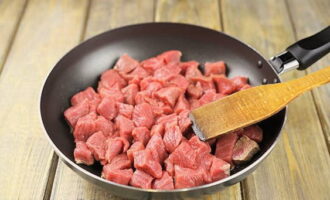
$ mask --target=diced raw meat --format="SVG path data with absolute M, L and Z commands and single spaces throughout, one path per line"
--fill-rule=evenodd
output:
M 212 181 L 216 181 L 227 177 L 230 175 L 230 164 L 218 158 L 214 157 L 213 156 L 213 161 L 210 170 L 210 174 L 212 178 Z
M 108 97 L 104 97 L 99 105 L 98 104 L 97 110 L 98 114 L 102 115 L 104 117 L 109 120 L 111 120 L 115 117 L 117 116 L 118 110 L 117 106 L 116 105 L 116 100 L 112 98 Z
M 102 86 L 108 89 L 113 88 L 122 88 L 126 86 L 127 84 L 126 80 L 122 78 L 116 70 L 110 69 L 101 74 L 101 82 Z
M 154 115 L 152 109 L 152 108 L 149 104 L 145 103 L 141 103 L 141 104 L 136 105 L 133 112 L 133 116 L 132 118 L 136 127 L 145 127 L 149 129 L 150 129 L 154 122 Z
M 189 96 L 197 99 L 201 97 L 203 93 L 203 89 L 200 82 L 195 83 L 197 84 L 190 84 L 187 89 L 187 92 Z
M 146 150 L 137 151 L 133 153 L 134 161 L 134 167 L 137 169 L 144 171 L 144 172 L 149 174 L 155 178 L 161 178 L 162 174 L 162 168 L 159 162 L 158 162 L 154 160 L 150 149 L 144 149 Z
M 105 157 L 109 164 L 110 162 L 111 164 L 112 159 L 121 153 L 127 151 L 129 147 L 129 143 L 128 142 L 125 138 L 120 137 L 117 137 L 113 138 L 108 138 L 105 142 L 105 148 L 106 152 L 105 153 Z
M 236 86 L 236 90 L 239 90 L 247 84 L 248 80 L 248 78 L 243 76 L 237 76 L 231 79 L 235 86 Z
M 210 63 L 212 62 L 206 62 L 204 66 L 205 66 L 204 69 L 204 75 L 207 76 L 208 76 L 212 74 L 225 74 L 226 72 L 226 67 L 224 62 L 223 61 L 220 61 L 216 62 Z
M 126 154 L 122 153 L 124 154 L 120 154 L 116 156 L 111 160 L 110 164 L 108 164 L 108 167 L 112 169 L 127 169 L 131 168 L 131 162 L 128 158 Z
M 201 106 L 200 103 L 200 101 L 199 100 L 194 98 L 191 98 L 188 100 L 190 104 L 190 109 L 192 110 L 197 108 Z
M 78 120 L 75 126 L 73 133 L 76 142 L 77 141 L 86 141 L 92 134 L 96 132 L 96 123 L 95 125 L 96 114 L 94 113 L 90 113 L 86 115 L 78 119 Z
M 193 82 L 200 83 L 201 86 L 204 91 L 206 90 L 215 89 L 214 82 L 213 84 L 213 79 L 211 77 L 207 77 L 200 76 L 196 77 L 192 77 L 190 78 Z
M 197 66 L 195 65 L 191 65 L 187 67 L 185 72 L 185 76 L 188 80 L 189 79 L 192 77 L 197 77 L 202 76 L 202 74 L 200 70 L 198 68 L 198 64 Z
M 176 75 L 180 74 L 181 70 L 180 66 L 178 64 L 172 63 L 170 64 L 169 64 L 156 70 L 154 73 L 154 78 L 164 81 L 165 81 Z
M 115 100 L 113 101 L 120 102 L 124 102 L 124 96 L 120 89 L 116 88 L 111 88 L 109 89 L 105 88 L 101 88 L 97 91 L 99 91 L 101 97 L 103 98 L 107 97 L 113 99 Z
M 119 134 L 120 136 L 125 138 L 130 141 L 132 139 L 132 135 L 131 134 L 134 128 L 134 124 L 133 121 L 121 115 L 118 115 L 115 119 L 115 124 L 118 130 L 119 130 Z
M 117 103 L 117 107 L 118 109 L 119 115 L 122 115 L 130 119 L 132 118 L 132 114 L 134 109 L 134 106 L 127 104 L 121 103 Z
M 233 132 L 225 134 L 219 136 L 217 140 L 216 147 L 215 156 L 229 163 L 232 163 L 232 159 L 233 151 L 235 144 L 238 138 L 237 133 Z
M 245 128 L 244 129 L 241 133 L 241 134 L 246 136 L 255 141 L 258 143 L 262 141 L 263 137 L 263 131 L 260 127 L 256 125 L 253 125 Z
M 236 87 L 234 83 L 229 79 L 222 75 L 217 75 L 219 76 L 213 76 L 213 80 L 215 83 L 218 92 L 224 94 L 230 94 L 236 91 Z
M 216 95 L 217 95 L 215 91 L 213 90 L 206 90 L 204 94 L 199 100 L 200 105 L 202 105 L 207 104 L 216 100 Z
M 149 129 L 148 129 L 145 127 L 137 127 L 133 129 L 132 134 L 134 141 L 134 142 L 139 141 L 143 143 L 145 145 L 147 144 L 150 138 L 150 133 Z
M 171 77 L 167 80 L 169 86 L 175 86 L 180 88 L 184 90 L 185 91 L 188 87 L 189 83 L 187 79 L 183 76 L 179 74 L 175 75 Z
M 169 190 L 174 189 L 173 178 L 167 173 L 169 172 L 164 171 L 162 177 L 158 179 L 154 180 L 152 187 L 154 189 Z
M 135 103 L 135 97 L 138 92 L 139 89 L 137 85 L 135 84 L 129 84 L 128 86 L 122 89 L 122 92 L 126 103 L 129 104 L 134 105 Z
M 232 158 L 235 164 L 241 164 L 249 161 L 260 149 L 258 144 L 254 141 L 248 138 L 247 136 L 243 135 L 236 143 L 234 148 Z
M 181 59 L 182 53 L 180 51 L 176 50 L 171 50 L 164 52 L 161 54 L 157 56 L 157 58 L 163 60 L 163 61 L 165 64 L 174 63 L 179 63 L 180 61 L 180 57 Z
M 103 167 L 102 176 L 104 178 L 110 181 L 125 185 L 128 185 L 129 181 L 130 183 L 131 178 L 133 175 L 133 170 L 131 169 L 115 169 L 109 168 L 109 164 Z
M 178 165 L 184 167 L 192 168 L 196 168 L 197 167 L 196 158 L 196 153 L 189 144 L 188 142 L 182 141 L 180 145 L 176 148 L 172 154 L 170 154 L 170 157 L 173 162 L 173 164 Z
M 166 87 L 161 89 L 155 93 L 155 97 L 156 97 L 165 102 L 166 103 L 167 103 L 173 107 L 175 104 L 178 98 L 182 93 L 182 90 L 178 87 Z
M 163 141 L 165 145 L 167 152 L 173 152 L 180 143 L 182 139 L 182 134 L 180 130 L 179 126 L 171 126 L 173 127 L 168 127 L 166 128 L 164 136 Z
M 133 175 L 130 181 L 130 185 L 140 188 L 149 189 L 151 189 L 151 185 L 153 180 L 153 177 L 150 175 L 142 171 L 137 169 L 133 174 Z
M 155 124 L 152 128 L 150 132 L 150 135 L 153 136 L 154 134 L 158 134 L 162 136 L 164 135 L 164 125 L 162 124 Z
M 88 147 L 92 152 L 95 159 L 96 160 L 102 161 L 105 160 L 105 144 L 106 138 L 101 131 L 95 133 L 89 137 L 86 143 Z
M 203 154 L 207 154 L 211 152 L 211 149 L 208 143 L 204 142 L 203 142 L 196 136 L 192 136 L 194 137 L 190 138 L 188 143 L 189 143 L 192 148 L 193 149 L 195 150 L 197 154 L 201 155 Z
M 187 188 L 197 186 L 204 184 L 204 170 L 196 169 L 185 168 L 177 165 L 175 165 L 175 188 L 178 189 L 183 188 Z
M 194 68 L 198 68 L 199 64 L 197 61 L 186 61 L 188 62 L 183 62 L 179 63 L 179 65 L 182 70 L 182 74 L 184 75 L 187 69 L 187 68 L 191 67 Z
M 165 127 L 164 128 L 173 126 L 178 125 L 178 117 L 174 112 L 173 114 L 167 115 L 162 116 L 160 117 L 156 120 L 156 124 L 161 124 Z
M 133 156 L 134 152 L 142 150 L 146 149 L 145 148 L 143 144 L 141 142 L 137 141 L 136 143 L 135 141 L 127 151 L 127 156 L 133 163 L 134 158 Z
M 94 164 L 94 159 L 92 153 L 88 148 L 85 142 L 79 141 L 77 142 L 76 143 L 76 148 L 74 150 L 74 154 L 75 162 L 78 164 L 82 164 L 90 165 Z
M 124 54 L 121 56 L 120 57 L 115 65 L 114 69 L 115 69 L 124 73 L 128 73 L 130 72 L 139 66 L 139 62 L 136 60 L 132 58 L 126 54 Z
M 161 80 L 157 79 L 153 77 L 148 76 L 148 77 L 143 78 L 140 82 L 140 87 L 141 91 L 143 90 L 147 90 L 151 92 L 158 90 L 158 89 L 163 87 L 164 82 Z
M 178 98 L 176 105 L 174 109 L 174 111 L 178 114 L 184 110 L 188 110 L 190 109 L 190 105 L 188 101 L 183 94 Z
M 77 123 L 78 119 L 84 116 L 89 113 L 89 105 L 87 100 L 86 100 L 81 103 L 77 105 L 70 107 L 66 110 L 65 110 L 64 114 L 65 118 L 71 127 L 75 127 L 76 123 Z
M 220 99 L 226 96 L 228 96 L 220 93 L 217 93 L 215 97 L 215 101 Z
M 150 75 L 148 71 L 143 68 L 143 67 L 140 66 L 136 68 L 135 67 L 134 71 L 133 71 L 129 74 L 132 76 L 136 76 L 140 79 L 141 79 Z
M 113 123 L 102 116 L 98 116 L 96 120 L 95 121 L 95 131 L 102 131 L 102 133 L 106 136 L 112 136 L 114 131 L 114 127 Z
M 239 90 L 243 90 L 251 88 L 252 87 L 248 84 L 245 85 Z
M 156 57 L 152 57 L 154 58 L 150 58 L 141 62 L 141 66 L 151 73 L 160 68 L 164 65 L 163 60 Z
M 145 90 L 146 91 L 141 91 L 136 94 L 135 99 L 135 103 L 136 105 L 144 103 L 146 103 L 151 96 L 151 93 L 150 92 Z
M 161 163 L 166 159 L 168 155 L 165 149 L 165 146 L 163 141 L 161 135 L 157 134 L 154 134 L 149 141 L 146 147 L 146 149 L 150 149 L 152 153 L 154 160 L 156 160 L 160 162 Z
M 174 176 L 174 166 L 173 162 L 170 158 L 169 156 L 164 162 L 165 168 L 167 172 L 168 172 L 170 176 Z
M 95 100 L 99 100 L 100 98 L 99 96 L 92 87 L 89 87 L 84 90 L 74 95 L 71 99 L 71 103 L 73 106 L 78 105 L 78 104 L 83 102 L 85 100 L 91 101 Z
M 189 115 L 190 111 L 188 110 L 183 110 L 178 116 L 178 124 L 182 133 L 184 133 L 190 126 L 192 122 L 191 121 L 189 117 Z

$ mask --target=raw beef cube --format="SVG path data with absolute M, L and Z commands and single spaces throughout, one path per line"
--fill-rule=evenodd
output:
M 196 136 L 192 136 L 194 137 L 190 138 L 188 143 L 189 143 L 191 147 L 195 150 L 198 155 L 209 154 L 211 151 L 211 149 L 208 143 L 204 142 L 203 142 Z
M 210 174 L 212 178 L 212 181 L 216 181 L 227 177 L 230 175 L 230 164 L 218 158 L 214 157 L 213 156 L 213 161 L 210 170 Z
M 135 97 L 138 92 L 139 89 L 137 85 L 135 84 L 129 84 L 128 86 L 122 89 L 122 91 L 124 98 L 125 102 L 128 104 L 134 105 L 135 103 Z
M 170 64 L 168 65 L 167 65 L 158 69 L 154 72 L 154 78 L 159 79 L 157 80 L 165 81 L 176 75 L 180 74 L 181 70 L 181 69 L 178 64 Z
M 143 144 L 141 142 L 137 141 L 136 143 L 135 141 L 127 151 L 127 156 L 130 160 L 130 161 L 134 162 L 132 161 L 134 160 L 133 153 L 137 151 L 144 150 L 145 148 Z
M 169 156 L 164 162 L 165 168 L 167 172 L 168 172 L 170 176 L 174 176 L 174 166 L 173 162 L 170 158 Z
M 188 101 L 183 94 L 178 98 L 176 105 L 174 109 L 175 113 L 177 113 L 178 114 L 184 110 L 188 110 L 190 109 L 190 105 Z
M 232 158 L 235 164 L 241 164 L 249 161 L 260 149 L 258 144 L 254 141 L 248 138 L 247 136 L 243 135 L 236 143 L 234 148 L 233 151 Z
M 126 86 L 127 84 L 126 80 L 122 78 L 118 72 L 115 70 L 111 69 L 106 71 L 101 75 L 101 83 L 102 87 L 104 87 L 108 89 L 113 88 L 122 88 Z
M 156 120 L 156 124 L 161 124 L 165 127 L 164 128 L 173 126 L 178 125 L 178 117 L 174 112 L 173 114 L 167 115 L 162 116 L 160 117 Z
M 136 105 L 144 103 L 147 103 L 148 99 L 151 97 L 151 93 L 150 92 L 145 90 L 146 91 L 141 91 L 136 94 L 135 99 L 135 101 L 134 99 Z
M 217 140 L 216 147 L 215 156 L 229 163 L 232 163 L 232 159 L 233 151 L 235 144 L 238 138 L 237 133 L 233 132 L 225 134 L 219 136 Z
M 77 141 L 86 141 L 89 137 L 91 135 L 96 132 L 96 128 L 95 124 L 96 114 L 92 112 L 78 119 L 78 120 L 75 126 L 73 133 L 76 142 Z
M 101 131 L 95 133 L 89 137 L 86 143 L 88 147 L 92 152 L 95 159 L 96 160 L 101 161 L 105 160 L 105 144 L 106 138 Z
M 159 59 L 164 61 L 163 62 L 166 64 L 173 63 L 179 63 L 180 61 L 180 57 L 181 59 L 182 53 L 180 51 L 176 50 L 171 50 L 164 52 L 156 57 Z
M 88 148 L 85 142 L 79 141 L 77 142 L 76 143 L 76 148 L 74 150 L 74 154 L 75 162 L 78 164 L 82 164 L 90 165 L 94 164 L 94 159 L 92 153 Z
M 181 88 L 185 91 L 188 87 L 189 83 L 185 77 L 179 74 L 175 75 L 171 77 L 167 80 L 169 84 L 167 85 L 171 86 L 175 86 Z
M 129 181 L 130 183 L 131 178 L 133 175 L 133 170 L 131 169 L 115 169 L 109 168 L 109 165 L 105 165 L 103 168 L 102 174 L 101 176 L 106 179 L 110 181 L 125 185 L 128 185 Z
M 124 73 L 128 73 L 130 72 L 139 66 L 139 62 L 132 58 L 126 54 L 124 54 L 121 56 L 120 57 L 115 65 L 114 69 L 118 70 L 119 71 Z
M 182 139 L 182 134 L 180 130 L 179 126 L 171 126 L 173 127 L 168 127 L 166 128 L 164 136 L 163 141 L 165 145 L 166 150 L 170 153 L 173 152 L 180 143 Z
M 188 62 L 183 62 L 179 63 L 179 65 L 181 69 L 183 74 L 185 74 L 185 73 L 187 69 L 187 68 L 191 67 L 194 68 L 198 68 L 199 64 L 197 61 L 186 61 Z
M 130 141 L 132 138 L 132 134 L 131 134 L 134 128 L 134 124 L 133 121 L 121 115 L 118 115 L 115 119 L 115 124 L 118 130 L 121 137 L 125 138 Z
M 247 84 L 248 80 L 248 78 L 243 76 L 237 76 L 231 79 L 235 86 L 236 86 L 236 90 L 239 90 Z
M 112 98 L 108 97 L 104 97 L 99 105 L 98 104 L 97 110 L 98 114 L 102 115 L 104 117 L 109 120 L 111 120 L 117 116 L 118 110 L 117 106 L 116 105 L 116 100 Z
M 154 189 L 169 190 L 174 189 L 173 178 L 167 173 L 169 172 L 164 171 L 161 178 L 154 180 L 152 187 Z
M 240 91 L 243 90 L 251 88 L 252 87 L 248 84 L 244 85 L 241 89 L 240 87 Z
M 144 144 L 145 145 L 147 144 L 150 138 L 150 133 L 149 129 L 148 129 L 145 127 L 137 127 L 133 129 L 132 134 L 134 141 L 134 142 L 138 141 Z
M 245 128 L 244 129 L 241 133 L 241 134 L 246 136 L 255 141 L 258 143 L 262 141 L 263 137 L 263 131 L 260 127 L 256 125 L 253 125 Z
M 150 149 L 152 153 L 154 160 L 155 160 L 161 163 L 166 159 L 168 155 L 166 151 L 164 143 L 162 139 L 161 135 L 157 134 L 154 134 L 149 141 L 146 147 L 146 149 Z
M 113 123 L 102 116 L 98 116 L 96 120 L 95 121 L 95 131 L 102 131 L 102 133 L 106 136 L 112 136 L 114 131 Z
M 216 100 L 216 92 L 213 90 L 206 90 L 204 94 L 199 100 L 200 105 L 202 105 L 207 104 Z
M 213 81 L 214 81 L 217 88 L 218 93 L 227 94 L 227 95 L 232 93 L 236 91 L 236 87 L 234 83 L 229 79 L 224 76 L 220 75 L 216 75 L 218 76 L 213 76 Z
M 224 62 L 223 61 L 219 61 L 217 62 L 212 62 L 214 63 L 206 62 L 205 64 L 204 71 L 204 75 L 206 76 L 210 76 L 212 74 L 225 74 L 226 72 L 226 67 Z
M 126 154 L 122 153 L 124 154 L 120 154 L 116 156 L 111 160 L 110 164 L 107 164 L 109 168 L 114 169 L 127 169 L 131 168 L 131 162 L 128 158 Z
M 188 100 L 190 104 L 190 109 L 192 110 L 197 108 L 201 106 L 200 103 L 200 101 L 199 100 L 194 98 L 191 98 Z
M 137 169 L 144 171 L 144 172 L 149 174 L 155 178 L 161 178 L 162 174 L 162 168 L 159 162 L 158 162 L 154 160 L 150 149 L 144 149 L 146 150 L 137 151 L 133 153 L 134 161 L 134 167 Z
M 83 102 L 85 100 L 92 101 L 96 99 L 100 99 L 99 95 L 98 95 L 92 87 L 89 87 L 83 91 L 80 92 L 74 95 L 71 99 L 71 103 L 73 106 Z
M 105 153 L 105 157 L 109 164 L 110 162 L 111 164 L 112 159 L 121 153 L 127 151 L 129 147 L 129 142 L 124 138 L 118 137 L 114 137 L 116 138 L 108 138 L 105 142 L 105 148 L 106 152 Z
M 215 87 L 213 81 L 211 77 L 207 77 L 200 76 L 196 77 L 192 77 L 190 78 L 193 82 L 200 83 L 201 86 L 204 91 L 207 90 L 211 89 L 215 89 Z
M 198 159 L 197 159 L 200 164 L 199 168 L 203 168 L 207 171 L 205 172 L 209 172 L 213 161 L 213 159 L 215 156 L 209 153 L 206 153 L 202 154 L 202 156 L 198 155 L 197 154 Z M 212 180 L 212 177 L 211 180 L 207 181 L 208 182 Z
M 162 80 L 156 79 L 153 77 L 151 77 L 149 76 L 144 78 L 139 82 L 141 91 L 143 90 L 147 90 L 151 92 L 152 91 L 158 90 L 158 89 L 163 87 L 164 82 Z M 152 85 L 151 87 L 149 86 Z
M 202 74 L 200 70 L 198 68 L 198 64 L 197 66 L 195 65 L 191 65 L 187 67 L 185 71 L 185 76 L 188 80 L 189 79 L 192 77 L 197 77 L 202 76 Z
M 154 116 L 151 105 L 146 103 L 142 103 L 137 105 L 136 105 L 133 112 L 133 116 L 132 118 L 136 127 L 145 127 L 149 129 L 151 128 L 154 122 Z
M 202 83 L 198 82 L 195 84 L 190 84 L 187 89 L 187 92 L 189 96 L 197 99 L 201 97 L 203 93 L 203 89 L 201 84 Z
M 173 107 L 175 104 L 178 98 L 182 93 L 182 89 L 181 89 L 178 87 L 166 87 L 161 89 L 155 93 L 155 97 L 156 97 L 161 100 L 167 103 Z
M 183 111 L 179 113 L 178 118 L 178 124 L 182 133 L 184 133 L 189 128 L 191 124 L 191 119 L 190 121 L 189 115 L 190 111 L 188 110 L 183 110 Z
M 111 88 L 109 89 L 105 88 L 101 88 L 97 91 L 99 91 L 101 97 L 104 98 L 106 97 L 114 99 L 117 102 L 124 102 L 124 96 L 120 89 L 116 88 Z
M 134 71 L 133 71 L 129 74 L 132 76 L 136 76 L 140 79 L 141 79 L 150 75 L 148 71 L 143 68 L 143 67 L 140 66 L 136 68 L 135 67 Z
M 89 113 L 89 105 L 87 100 L 86 100 L 81 103 L 77 105 L 70 107 L 66 110 L 65 110 L 64 114 L 65 118 L 71 127 L 75 127 L 76 123 L 77 123 L 78 119 L 84 116 Z
M 204 184 L 204 170 L 196 169 L 185 168 L 177 165 L 175 165 L 175 188 L 178 189 L 183 188 L 187 188 L 197 186 Z
M 152 73 L 153 72 L 158 69 L 162 67 L 164 64 L 162 59 L 159 59 L 155 57 L 151 58 L 150 58 L 141 62 L 141 66 L 148 71 Z
M 173 162 L 173 164 L 178 165 L 184 167 L 192 168 L 196 168 L 197 167 L 196 158 L 196 153 L 189 144 L 188 142 L 182 141 L 181 143 L 174 151 L 170 156 L 170 157 Z
M 217 93 L 215 97 L 215 101 L 220 99 L 226 96 L 228 96 L 220 93 Z
M 163 138 L 164 132 L 164 125 L 162 124 L 157 124 L 153 125 L 150 132 L 150 136 L 153 136 L 154 134 L 158 134 L 162 136 Z
M 118 109 L 119 115 L 122 115 L 130 119 L 132 118 L 132 114 L 134 109 L 134 106 L 132 105 L 121 103 L 117 103 L 117 107 Z
M 153 180 L 153 177 L 150 175 L 142 171 L 137 169 L 133 174 L 133 175 L 130 181 L 130 185 L 140 188 L 149 189 L 151 189 L 151 185 Z

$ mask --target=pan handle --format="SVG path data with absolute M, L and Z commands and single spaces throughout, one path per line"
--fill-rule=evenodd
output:
M 280 74 L 289 70 L 294 69 L 303 70 L 307 68 L 325 55 L 330 52 L 330 25 L 319 32 L 311 36 L 301 40 L 295 43 L 288 47 L 285 51 L 278 55 L 271 58 L 270 62 L 278 73 Z

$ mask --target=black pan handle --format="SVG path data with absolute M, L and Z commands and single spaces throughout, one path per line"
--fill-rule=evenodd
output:
M 273 66 L 278 73 L 282 73 L 289 70 L 294 69 L 303 70 L 307 68 L 325 55 L 330 52 L 330 25 L 319 32 L 311 36 L 301 40 L 293 44 L 286 49 L 286 51 L 276 56 L 272 57 L 270 61 Z

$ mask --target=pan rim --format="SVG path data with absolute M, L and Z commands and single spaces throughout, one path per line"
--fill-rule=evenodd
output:
M 107 184 L 113 185 L 117 187 L 133 190 L 138 192 L 159 193 L 177 193 L 195 191 L 205 189 L 214 186 L 222 184 L 238 177 L 253 169 L 265 159 L 270 153 L 273 149 L 277 143 L 279 138 L 286 123 L 287 119 L 287 106 L 279 112 L 284 111 L 284 117 L 283 122 L 276 137 L 273 142 L 270 146 L 260 157 L 250 164 L 238 172 L 223 179 L 210 183 L 194 187 L 188 188 L 168 190 L 144 189 L 120 184 L 104 179 L 86 170 L 79 165 L 74 162 L 69 158 L 63 154 L 50 137 L 47 131 L 43 120 L 41 107 L 42 103 L 44 89 L 49 77 L 57 66 L 59 65 L 61 61 L 65 59 L 65 58 L 79 47 L 98 38 L 111 33 L 111 32 L 134 27 L 150 25 L 173 25 L 184 26 L 194 28 L 202 29 L 226 36 L 226 37 L 230 38 L 243 45 L 244 45 L 264 59 L 277 76 L 280 82 L 282 82 L 281 78 L 276 72 L 268 60 L 264 58 L 264 56 L 255 49 L 248 44 L 245 43 L 238 39 L 223 32 L 205 27 L 192 24 L 185 23 L 163 22 L 149 22 L 147 23 L 140 23 L 128 25 L 116 28 L 103 32 L 85 40 L 80 43 L 76 45 L 63 55 L 49 71 L 45 77 L 40 91 L 38 100 L 39 104 L 39 119 L 42 126 L 42 130 L 46 136 L 47 140 L 51 145 L 56 154 L 61 158 L 68 167 L 77 173 L 81 176 L 80 172 L 95 180 Z

